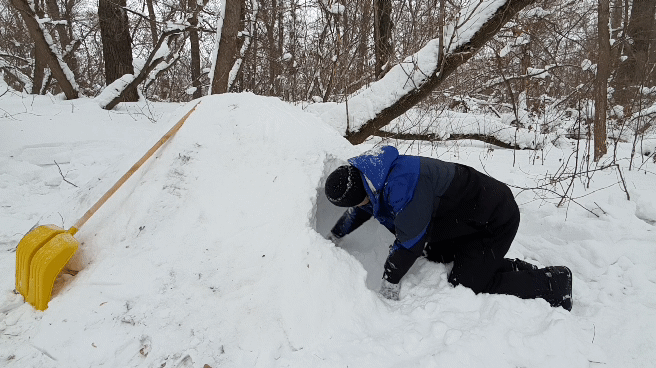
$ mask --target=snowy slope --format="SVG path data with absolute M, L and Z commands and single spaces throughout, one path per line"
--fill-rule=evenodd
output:
M 645 171 L 624 172 L 633 198 L 629 201 L 617 185 L 577 200 L 601 217 L 575 205 L 556 209 L 549 199 L 536 199 L 534 191 L 516 191 L 524 218 L 510 255 L 543 265 L 564 264 L 573 268 L 575 305 L 572 313 L 549 307 L 546 302 L 494 295 L 475 295 L 465 287 L 452 288 L 445 279 L 449 266 L 419 260 L 402 282 L 401 302 L 386 301 L 376 294 L 391 235 L 371 221 L 349 237 L 338 248 L 322 237 L 341 213 L 322 197 L 321 183 L 330 170 L 371 145 L 353 147 L 317 117 L 273 98 L 243 94 L 206 97 L 180 130 L 76 235 L 82 247 L 68 266 L 79 274 L 61 276 L 47 311 L 38 313 L 13 293 L 15 245 L 36 222 L 70 226 L 192 105 L 130 103 L 115 112 L 103 111 L 92 100 L 62 101 L 53 98 L 6 95 L 0 99 L 0 231 L 0 271 L 5 275 L 0 284 L 0 365 L 13 367 L 281 367 L 651 367 L 656 357 L 656 261 L 654 165 L 648 163 Z M 472 165 L 516 186 L 532 186 L 547 172 L 554 172 L 569 153 L 554 149 L 545 153 L 545 164 L 531 164 L 532 152 L 518 152 L 515 167 L 512 152 L 464 145 L 439 147 L 398 145 L 402 152 L 429 155 Z M 616 172 L 595 173 L 596 189 L 618 182 Z M 591 193 L 577 183 L 577 194 Z

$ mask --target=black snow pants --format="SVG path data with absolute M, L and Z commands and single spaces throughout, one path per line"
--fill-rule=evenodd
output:
M 454 178 L 450 186 L 441 198 L 438 211 L 433 215 L 428 241 L 425 248 L 425 257 L 432 261 L 444 263 L 453 262 L 453 268 L 448 279 L 451 284 L 467 286 L 477 293 L 506 294 L 524 298 L 548 297 L 551 290 L 550 283 L 543 270 L 527 269 L 517 270 L 512 260 L 504 258 L 508 251 L 517 232 L 520 221 L 519 209 L 509 188 L 504 184 L 467 166 L 457 164 Z

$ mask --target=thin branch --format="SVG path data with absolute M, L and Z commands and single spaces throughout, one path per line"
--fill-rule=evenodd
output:
M 626 183 L 623 177 L 622 172 L 620 168 L 619 164 L 615 164 L 616 167 L 620 176 L 627 198 L 627 200 L 630 200 L 630 196 L 627 188 Z
M 505 184 L 511 187 L 518 189 L 521 189 L 522 191 L 531 190 L 540 190 L 548 192 L 556 195 L 560 197 L 561 197 L 561 203 L 556 207 L 560 207 L 564 199 L 568 199 L 582 208 L 591 213 L 597 217 L 601 217 L 600 216 L 591 210 L 587 208 L 580 203 L 575 200 L 575 198 L 571 197 L 567 197 L 567 194 L 562 195 L 554 190 L 546 188 L 537 187 L 529 188 L 525 187 L 521 187 L 509 184 Z
M 53 161 L 57 167 L 61 176 L 64 181 L 72 185 L 77 188 L 78 186 L 71 182 L 67 180 L 62 172 L 61 168 L 57 162 L 55 161 Z
M 391 138 L 403 140 L 409 140 L 431 141 L 429 142 L 440 141 L 468 140 L 475 140 L 480 141 L 498 146 L 502 148 L 517 150 L 528 149 L 528 147 L 523 147 L 502 141 L 493 136 L 481 134 L 451 134 L 446 138 L 442 138 L 438 135 L 434 133 L 422 134 L 388 132 L 379 130 L 372 135 L 384 138 Z
M 0 57 L 6 58 L 10 58 L 15 59 L 26 64 L 30 64 L 31 62 L 30 60 L 17 56 L 9 54 L 4 53 L 0 53 Z

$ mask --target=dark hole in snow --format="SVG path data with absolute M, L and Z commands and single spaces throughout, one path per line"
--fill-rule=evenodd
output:
M 389 246 L 394 240 L 394 236 L 385 228 L 372 218 L 355 231 L 342 239 L 338 246 L 359 260 L 367 272 L 366 286 L 374 291 L 379 289 L 383 272 L 383 266 L 389 251 Z M 323 176 L 317 188 L 317 195 L 313 222 L 315 230 L 325 238 L 346 209 L 335 206 L 327 200 L 324 190 L 324 184 L 327 177 L 334 169 L 346 163 L 335 158 L 328 158 L 324 164 L 324 171 Z

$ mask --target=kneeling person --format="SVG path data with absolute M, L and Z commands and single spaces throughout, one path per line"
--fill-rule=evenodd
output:
M 418 156 L 400 155 L 396 147 L 386 146 L 347 160 L 350 165 L 340 166 L 328 176 L 325 186 L 326 197 L 335 205 L 348 208 L 332 229 L 330 237 L 336 239 L 342 238 L 373 217 L 396 236 L 385 263 L 381 294 L 389 299 L 398 300 L 401 280 L 418 257 L 423 256 L 434 262 L 453 262 L 453 268 L 448 279 L 451 284 L 469 287 L 476 293 L 490 293 L 514 295 L 523 298 L 543 298 L 553 306 L 571 310 L 572 275 L 568 267 L 558 266 L 541 269 L 521 260 L 504 258 L 516 234 L 520 220 L 520 213 L 511 191 L 505 184 L 464 165 Z

